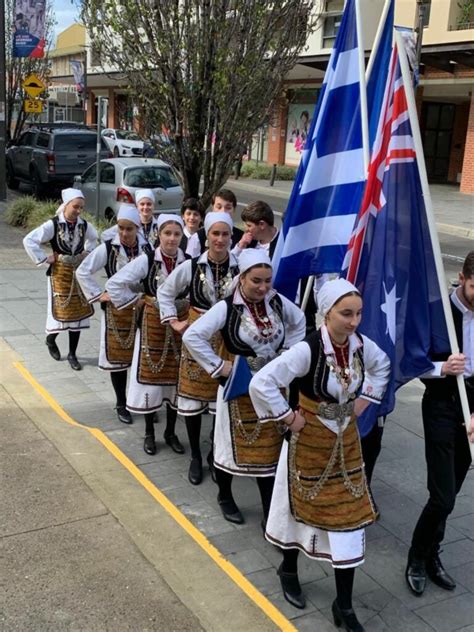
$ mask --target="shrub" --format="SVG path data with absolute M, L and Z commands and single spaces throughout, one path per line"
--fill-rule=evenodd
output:
M 27 218 L 26 227 L 28 231 L 32 230 L 49 219 L 53 217 L 58 207 L 58 202 L 49 200 L 41 202 L 37 201 L 35 206 Z
M 265 180 L 270 180 L 272 171 L 272 165 L 265 163 L 260 163 L 257 165 L 255 161 L 251 160 L 243 163 L 240 176 L 244 178 L 249 178 Z M 285 166 L 277 166 L 276 176 L 276 180 L 282 180 L 291 181 L 295 178 L 297 167 Z
M 37 200 L 31 196 L 25 196 L 16 200 L 8 206 L 5 216 L 5 219 L 7 223 L 13 226 L 25 227 L 29 216 L 34 210 L 37 204 Z

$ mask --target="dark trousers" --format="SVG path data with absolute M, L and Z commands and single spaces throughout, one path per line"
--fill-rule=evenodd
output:
M 365 469 L 367 480 L 370 486 L 376 461 L 381 451 L 382 438 L 384 427 L 379 426 L 377 422 L 371 430 L 365 437 L 361 438 L 361 447 L 363 460 L 365 465 Z
M 427 467 L 427 479 L 429 499 L 421 514 L 413 534 L 411 554 L 419 559 L 426 559 L 432 554 L 437 553 L 444 536 L 447 518 L 454 508 L 456 496 L 462 486 L 471 462 L 469 445 L 463 421 L 462 411 L 457 396 L 448 396 L 443 398 L 425 392 L 422 403 L 422 410 L 425 439 L 425 452 Z

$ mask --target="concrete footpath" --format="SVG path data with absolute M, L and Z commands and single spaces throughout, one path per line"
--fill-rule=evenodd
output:
M 0 209 L 0 401 L 3 415 L 0 427 L 0 528 L 3 562 L 0 566 L 0 581 L 4 587 L 0 613 L 0 630 L 178 630 L 255 631 L 276 629 L 327 632 L 334 629 L 329 608 L 336 592 L 331 567 L 301 558 L 300 576 L 308 602 L 305 610 L 297 610 L 283 600 L 276 571 L 282 555 L 262 538 L 260 527 L 261 511 L 257 486 L 252 479 L 235 479 L 233 492 L 247 522 L 235 526 L 222 519 L 216 499 L 217 490 L 206 470 L 203 484 L 194 488 L 186 481 L 190 455 L 183 423 L 176 429 L 187 450 L 184 456 L 174 454 L 163 442 L 163 417 L 155 429 L 160 448 L 154 457 L 143 453 L 144 421 L 138 414 L 132 427 L 117 422 L 109 376 L 97 370 L 99 322 L 97 313 L 91 320 L 91 329 L 82 334 L 78 352 L 84 370 L 72 373 L 66 361 L 54 362 L 45 348 L 46 282 L 44 270 L 33 267 L 20 245 L 23 232 L 5 225 Z M 355 576 L 355 608 L 367 632 L 404 631 L 474 632 L 473 577 L 474 476 L 470 472 L 449 521 L 441 559 L 458 584 L 454 592 L 446 592 L 430 583 L 421 599 L 412 596 L 405 584 L 404 569 L 412 530 L 427 497 L 420 405 L 421 387 L 415 381 L 400 391 L 397 406 L 386 427 L 383 450 L 376 467 L 373 490 L 381 512 L 381 521 L 367 529 L 367 559 Z M 209 447 L 210 420 L 206 416 L 203 426 L 203 455 Z M 64 358 L 68 348 L 65 334 L 57 339 Z

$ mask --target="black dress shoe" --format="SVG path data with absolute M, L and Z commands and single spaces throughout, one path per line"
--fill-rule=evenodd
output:
M 117 406 L 116 408 L 118 420 L 123 423 L 129 425 L 133 423 L 133 419 L 130 413 L 126 408 L 125 406 Z
M 440 587 L 447 590 L 453 590 L 456 588 L 456 584 L 453 578 L 447 573 L 442 564 L 438 554 L 436 554 L 427 560 L 426 565 L 426 570 L 427 574 L 434 583 Z
M 213 453 L 211 450 L 207 456 L 207 462 L 209 467 L 209 471 L 213 482 L 217 484 L 217 480 L 216 476 L 214 462 L 213 457 Z
M 234 500 L 232 498 L 227 500 L 221 500 L 218 494 L 218 503 L 224 518 L 228 521 L 235 524 L 244 524 L 244 519 Z
M 67 357 L 67 359 L 72 369 L 76 371 L 81 371 L 82 367 L 77 358 L 74 354 L 69 353 Z
M 341 609 L 338 604 L 337 599 L 332 603 L 332 611 L 334 622 L 336 627 L 342 627 L 346 630 L 350 632 L 365 632 L 363 627 L 358 620 L 353 609 Z
M 188 479 L 191 484 L 195 485 L 199 485 L 202 481 L 203 474 L 202 467 L 202 461 L 201 457 L 193 457 L 191 460 L 189 469 L 188 474 Z
M 421 596 L 425 590 L 426 584 L 426 566 L 425 561 L 412 556 L 410 555 L 405 573 L 407 583 L 411 591 L 417 596 Z
M 165 443 L 170 446 L 173 451 L 178 454 L 184 454 L 185 450 L 178 438 L 175 434 L 169 435 L 164 434 L 164 437 Z
M 59 349 L 55 341 L 56 340 L 49 340 L 47 336 L 45 343 L 47 345 L 49 353 L 52 358 L 57 361 L 60 361 L 61 357 Z
M 277 572 L 278 576 L 279 576 L 284 597 L 290 604 L 299 609 L 304 609 L 306 604 L 306 600 L 300 585 L 297 573 L 290 573 L 282 570 L 282 566 L 281 564 Z
M 155 439 L 153 435 L 146 435 L 144 441 L 144 451 L 149 455 L 155 455 L 156 453 L 156 446 Z

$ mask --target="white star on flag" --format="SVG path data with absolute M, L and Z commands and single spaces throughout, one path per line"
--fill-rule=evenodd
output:
M 394 345 L 395 343 L 396 321 L 396 303 L 402 299 L 396 297 L 396 284 L 393 285 L 392 290 L 388 293 L 384 282 L 385 303 L 381 304 L 381 310 L 386 314 L 387 326 L 386 333 L 388 333 L 391 340 Z

